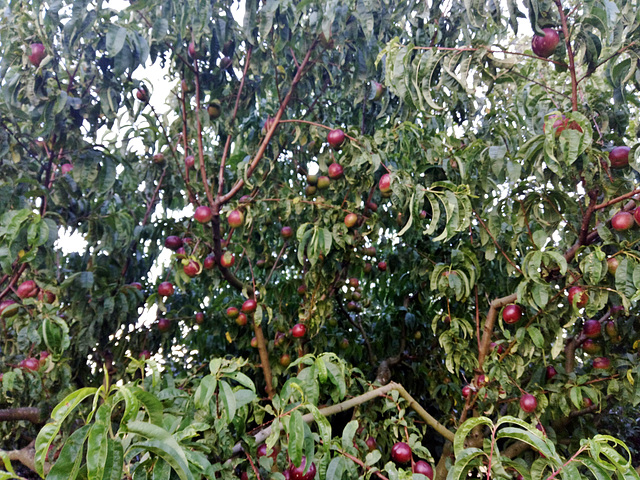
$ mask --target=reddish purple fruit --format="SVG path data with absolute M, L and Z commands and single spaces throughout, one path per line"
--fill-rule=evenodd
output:
M 299 467 L 295 467 L 292 463 L 288 470 L 290 476 L 290 480 L 313 480 L 316 475 L 316 465 L 312 462 L 309 467 L 305 474 L 306 461 L 306 457 L 302 456 L 302 461 Z
M 257 307 L 257 303 L 256 300 L 252 299 L 248 299 L 243 303 L 242 308 L 242 312 L 247 313 L 251 313 L 255 312 Z
M 164 242 L 165 247 L 173 251 L 175 251 L 181 247 L 182 247 L 184 243 L 182 239 L 180 237 L 173 235 L 166 237 L 165 242 L 165 244 Z
M 229 268 L 234 265 L 235 261 L 235 257 L 231 252 L 227 251 L 225 251 L 220 259 L 220 265 L 225 268 Z
M 226 315 L 230 318 L 233 319 L 237 318 L 239 314 L 239 310 L 235 307 L 228 307 L 226 311 Z
M 611 275 L 615 275 L 616 272 L 620 262 L 619 261 L 616 257 L 609 257 L 607 260 L 607 265 L 608 271 Z
M 53 292 L 46 290 L 40 290 L 38 293 L 37 297 L 39 301 L 50 304 L 56 301 L 56 296 Z
M 201 324 L 204 323 L 205 318 L 204 313 L 200 312 L 197 312 L 195 316 L 195 320 L 197 324 Z
M 16 292 L 17 296 L 22 299 L 35 297 L 38 292 L 38 288 L 34 280 L 28 280 L 21 283 Z
M 305 325 L 303 324 L 298 323 L 292 327 L 291 333 L 293 337 L 298 338 L 304 337 L 306 334 L 307 329 Z
M 344 132 L 340 129 L 336 129 L 330 131 L 327 136 L 327 140 L 331 147 L 336 150 L 341 147 L 345 140 L 345 136 Z
M 398 442 L 393 445 L 391 452 L 391 456 L 393 460 L 397 463 L 404 464 L 410 462 L 412 455 L 412 451 L 409 445 L 403 442 Z
M 242 225 L 244 221 L 244 217 L 242 213 L 238 210 L 234 210 L 229 213 L 227 218 L 228 220 L 229 225 L 233 228 L 238 228 Z
M 531 45 L 534 54 L 543 58 L 547 58 L 552 55 L 560 42 L 560 38 L 558 32 L 551 28 L 543 28 L 544 36 L 534 35 Z
M 239 313 L 235 320 L 235 321 L 238 326 L 243 326 L 247 325 L 248 321 L 247 315 L 243 313 Z
M 212 218 L 213 214 L 210 208 L 206 206 L 200 206 L 196 208 L 194 215 L 194 219 L 198 222 L 203 224 L 209 222 Z
M 148 350 L 144 350 L 140 352 L 139 357 L 141 359 L 146 360 L 150 359 L 150 353 Z
M 291 361 L 291 359 L 290 355 L 285 353 L 280 357 L 279 362 L 282 367 L 286 368 L 290 365 Z
M 636 223 L 640 225 L 640 207 L 639 207 L 634 210 L 634 218 L 636 222 Z
M 601 334 L 601 326 L 598 320 L 588 320 L 584 323 L 583 330 L 584 335 L 588 338 L 598 338 Z
M 206 270 L 210 270 L 214 268 L 216 262 L 215 261 L 215 256 L 213 255 L 208 255 L 205 259 L 203 263 L 204 269 Z
M 511 304 L 506 306 L 503 310 L 502 315 L 504 321 L 508 324 L 512 324 L 516 323 L 521 319 L 522 315 L 522 310 L 520 306 L 515 304 Z
M 159 331 L 164 333 L 165 332 L 169 331 L 171 324 L 170 320 L 166 318 L 160 318 L 157 323 L 157 327 Z
M 173 295 L 174 291 L 174 287 L 172 283 L 167 281 L 161 283 L 158 287 L 158 294 L 161 296 L 169 296 Z
M 65 163 L 60 166 L 60 170 L 63 175 L 70 173 L 73 169 L 73 165 L 69 163 Z
M 187 169 L 189 169 L 194 168 L 195 164 L 195 157 L 192 155 L 190 155 L 185 158 L 185 165 Z
M 600 345 L 594 340 L 590 338 L 588 338 L 583 342 L 581 346 L 584 352 L 589 354 L 592 355 L 598 354 L 601 350 L 601 345 Z
M 530 394 L 524 394 L 520 399 L 520 406 L 522 410 L 528 413 L 531 413 L 535 411 L 537 407 L 537 401 L 535 396 Z
M 9 318 L 13 316 L 18 312 L 19 304 L 15 300 L 10 299 L 0 302 L 0 318 Z
M 623 211 L 616 214 L 612 217 L 611 221 L 611 225 L 614 230 L 619 231 L 624 231 L 629 229 L 634 226 L 635 222 L 634 216 L 631 213 Z
M 622 168 L 628 166 L 629 160 L 630 147 L 624 146 L 617 146 L 612 149 L 609 153 L 609 157 L 610 163 L 612 168 Z
M 142 284 L 138 282 L 132 282 L 129 286 L 137 289 L 138 290 L 142 290 L 143 288 Z
M 321 190 L 324 190 L 330 187 L 330 178 L 327 176 L 319 176 L 317 180 L 317 188 Z M 329 171 L 331 172 L 331 166 Z
M 593 368 L 596 369 L 606 369 L 610 367 L 610 359 L 606 357 L 597 357 L 593 359 Z
M 579 308 L 585 307 L 587 305 L 589 298 L 588 294 L 583 287 L 578 286 L 574 286 L 568 289 L 568 299 L 570 304 L 574 305 L 574 297 L 575 299 L 575 305 Z
M 195 277 L 196 276 L 200 273 L 201 269 L 199 263 L 194 260 L 190 260 L 187 264 L 183 266 L 183 270 L 186 275 L 191 278 Z
M 344 219 L 344 224 L 348 227 L 346 228 L 351 228 L 355 226 L 357 222 L 358 218 L 356 214 L 354 213 L 350 213 L 346 215 Z
M 329 167 L 328 171 L 328 175 L 330 179 L 339 179 L 343 174 L 343 168 L 340 164 L 336 163 L 332 163 Z M 320 187 L 320 185 L 317 186 Z M 325 188 L 327 187 L 322 187 Z
M 27 56 L 31 64 L 38 68 L 42 60 L 46 57 L 46 53 L 44 45 L 40 43 L 34 43 L 30 45 L 31 51 L 31 55 Z
M 146 89 L 142 88 L 138 88 L 136 92 L 136 95 L 137 99 L 144 103 L 148 102 L 149 100 L 149 95 Z
M 383 193 L 387 193 L 391 191 L 391 182 L 390 175 L 388 174 L 383 174 L 379 181 L 379 188 L 382 194 Z
M 556 370 L 553 366 L 549 365 L 546 369 L 546 379 L 549 380 L 550 380 L 557 375 L 557 371 Z
M 422 460 L 420 460 L 414 463 L 413 469 L 413 473 L 421 474 L 427 476 L 431 480 L 433 480 L 434 471 L 430 464 Z
M 285 239 L 291 238 L 293 235 L 293 231 L 291 227 L 289 226 L 283 226 L 281 230 L 281 236 Z
M 267 446 L 265 442 L 258 447 L 257 452 L 257 457 L 259 458 L 265 456 L 267 456 L 268 452 Z M 269 456 L 275 460 L 278 454 L 278 450 L 274 448 Z
M 387 263 L 384 261 L 380 261 L 378 264 L 378 269 L 381 271 L 386 271 L 387 269 Z
M 470 385 L 465 385 L 462 389 L 462 395 L 465 399 L 466 398 L 471 394 L 472 390 Z
M 618 335 L 618 331 L 616 323 L 614 320 L 610 320 L 612 321 L 608 321 L 605 325 L 605 330 L 607 334 L 610 338 L 616 338 Z
M 38 359 L 34 357 L 28 357 L 20 362 L 19 367 L 27 369 L 31 371 L 36 371 L 40 368 L 40 363 Z
M 374 437 L 373 436 L 369 436 L 365 441 L 366 444 L 370 452 L 377 448 L 377 443 Z

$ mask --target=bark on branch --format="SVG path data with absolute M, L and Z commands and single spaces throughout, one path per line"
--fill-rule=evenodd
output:
M 426 411 L 404 388 L 401 384 L 392 382 L 384 386 L 370 391 L 341 403 L 320 409 L 319 412 L 326 417 L 345 411 L 379 397 L 384 396 L 391 391 L 397 391 L 409 404 L 412 409 L 430 426 L 448 440 L 453 442 L 455 435 Z M 268 438 L 272 431 L 272 427 L 269 426 L 264 429 L 259 431 L 254 437 L 256 443 L 261 444 Z M 238 454 L 243 451 L 242 443 L 237 443 L 233 449 L 233 455 Z M 308 424 L 314 420 L 313 414 L 309 413 L 303 416 L 303 420 Z

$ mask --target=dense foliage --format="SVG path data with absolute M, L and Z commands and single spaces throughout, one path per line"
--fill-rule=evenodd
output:
M 0 319 L 2 328 L 0 429 L 7 454 L 46 478 L 229 478 L 235 475 L 282 479 L 341 478 L 410 478 L 412 468 L 434 468 L 436 478 L 464 479 L 469 471 L 501 478 L 636 478 L 640 384 L 638 307 L 640 280 L 637 133 L 640 43 L 640 15 L 632 1 L 528 1 L 522 13 L 516 2 L 369 0 L 134 1 L 118 10 L 101 2 L 0 0 Z M 410 445 L 409 462 L 393 448 L 398 441 Z M 258 447 L 265 442 L 277 455 L 265 455 Z

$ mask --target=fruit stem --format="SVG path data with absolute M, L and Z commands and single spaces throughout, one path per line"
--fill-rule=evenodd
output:
M 569 60 L 569 68 L 571 79 L 572 93 L 571 91 L 572 111 L 578 111 L 578 99 L 577 95 L 578 83 L 576 75 L 575 60 L 571 45 L 569 27 L 568 29 L 567 19 L 563 9 L 561 0 L 554 0 L 558 10 L 561 21 L 566 47 L 567 53 Z

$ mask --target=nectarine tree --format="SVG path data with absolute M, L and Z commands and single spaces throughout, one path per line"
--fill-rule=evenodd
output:
M 297 478 L 464 479 L 471 472 L 501 478 L 635 478 L 640 445 L 633 426 L 640 393 L 638 306 L 640 285 L 637 146 L 639 25 L 633 2 L 552 1 L 504 2 L 337 1 L 231 0 L 167 2 L 140 0 L 117 6 L 88 1 L 0 2 L 0 374 L 0 429 L 8 459 L 24 461 L 25 468 L 52 479 L 101 478 Z

